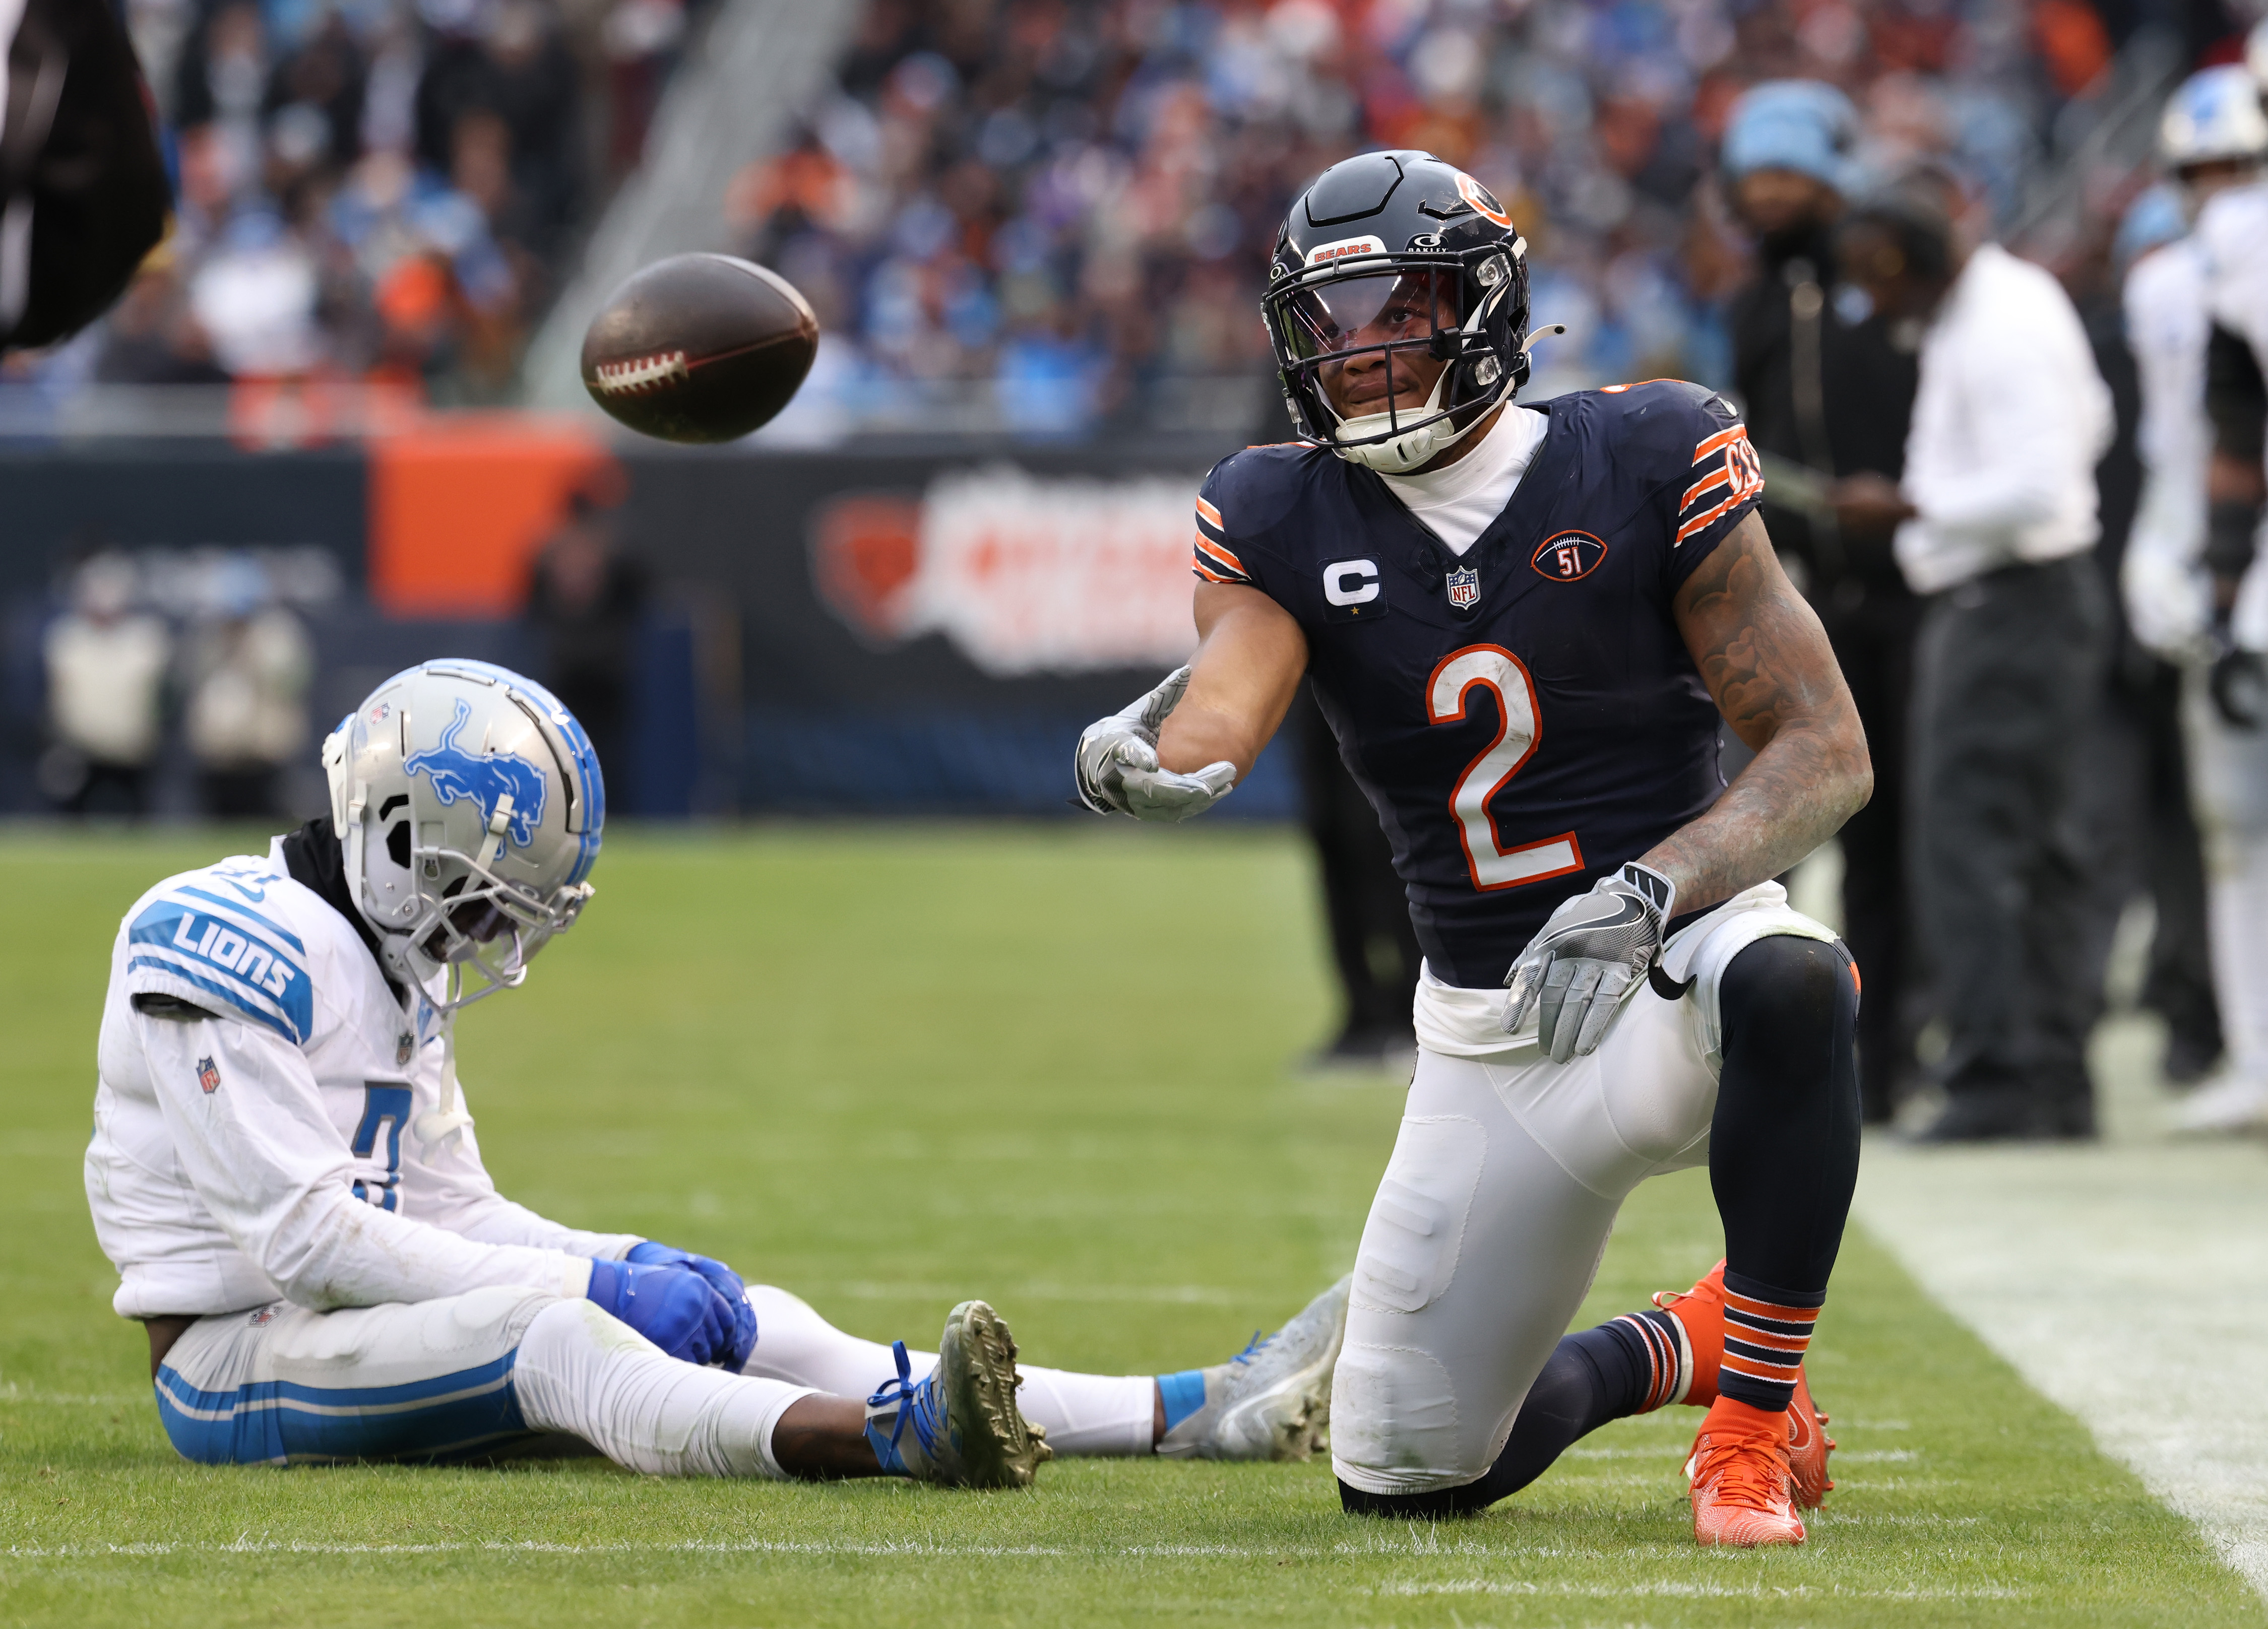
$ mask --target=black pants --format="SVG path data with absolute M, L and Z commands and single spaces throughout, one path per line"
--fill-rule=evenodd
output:
M 1950 1046 L 1944 1070 L 1947 1090 L 1970 1112 L 2052 1129 L 2081 1130 L 2092 1104 L 2083 1052 L 2099 994 L 2089 987 L 2091 847 L 2075 793 L 2102 691 L 2110 612 L 2094 561 L 2083 555 L 2043 564 L 2007 568 L 1936 595 L 1927 605 L 1918 645 L 1910 771 L 1910 874 Z
M 1820 611 L 1866 734 L 1876 779 L 1872 799 L 1842 827 L 1844 936 L 1866 980 L 1866 997 L 1859 1020 L 1858 1050 L 1865 1118 L 1871 1123 L 1889 1119 L 1900 1084 L 1915 1068 L 1905 993 L 1911 969 L 1911 908 L 1906 871 L 1906 767 L 1914 646 L 1922 604 L 1902 586 L 1847 579 L 1835 585 Z
M 1336 740 L 1303 683 L 1285 725 L 1296 745 L 1307 832 L 1314 847 L 1323 892 L 1331 950 L 1346 1006 L 1340 1044 L 1381 1046 L 1410 1038 L 1413 1001 L 1421 958 L 1403 884 L 1394 870 L 1390 848 L 1381 828 L 1377 813 L 1344 765 Z
M 2200 837 L 2191 811 L 2184 740 L 2180 715 L 2181 673 L 2169 664 L 2131 650 L 2118 664 L 2095 727 L 2080 794 L 2087 829 L 2095 836 L 2096 857 L 2090 984 L 2097 987 L 2120 914 L 2136 893 L 2150 896 L 2157 915 L 2140 1002 L 2162 1016 L 2169 1030 L 2165 1070 L 2171 1078 L 2194 1080 L 2212 1065 L 2223 1049 L 2219 1015 L 2212 982 Z

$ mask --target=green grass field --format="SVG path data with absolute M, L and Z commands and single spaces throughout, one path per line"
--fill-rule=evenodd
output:
M 114 1275 L 94 1246 L 79 1181 L 108 944 L 123 906 L 158 877 L 230 850 L 210 834 L 82 839 L 25 833 L 0 839 L 6 1044 L 0 1047 L 0 1620 L 11 1625 L 1027 1624 L 2259 1624 L 2262 1603 L 2169 1513 L 1853 1232 L 1813 1357 L 1816 1391 L 1836 1417 L 1837 1488 L 1800 1552 L 1702 1554 L 1692 1546 L 1678 1466 L 1698 1414 L 1683 1409 L 1609 1427 L 1519 1499 L 1469 1523 L 1419 1530 L 1343 1518 L 1328 1467 L 1057 1463 L 1029 1494 L 968 1495 L 882 1482 L 821 1486 L 647 1481 L 588 1460 L 505 1469 L 208 1470 L 178 1461 L 157 1423 L 140 1331 L 110 1314 Z M 465 1019 L 464 1071 L 488 1158 L 505 1192 L 564 1222 L 658 1235 L 792 1288 L 858 1333 L 927 1341 L 962 1295 L 992 1299 L 1033 1361 L 1124 1373 L 1216 1361 L 1347 1267 L 1399 1111 L 1395 1085 L 1301 1081 L 1285 1067 L 1329 1022 L 1306 864 L 1292 840 L 1270 834 L 1096 829 L 763 831 L 732 837 L 618 836 L 599 870 L 600 900 L 529 981 Z M 1691 1279 L 1719 1250 L 1705 1178 L 1655 1182 L 1626 1208 L 1588 1310 L 1602 1317 Z

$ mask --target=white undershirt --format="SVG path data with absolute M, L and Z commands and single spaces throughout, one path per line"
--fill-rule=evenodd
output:
M 1546 415 L 1516 406 L 1508 406 L 1498 421 L 1464 457 L 1442 468 L 1406 475 L 1381 474 L 1381 480 L 1413 516 L 1460 557 L 1505 510 L 1549 428 Z

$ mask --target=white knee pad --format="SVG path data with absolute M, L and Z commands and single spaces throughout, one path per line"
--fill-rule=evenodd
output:
M 1481 1121 L 1469 1116 L 1444 1114 L 1405 1117 L 1359 1244 L 1352 1292 L 1356 1298 L 1396 1312 L 1414 1313 L 1447 1290 L 1456 1271 L 1467 1221 L 1486 1156 L 1488 1134 Z
M 1509 1433 L 1521 1399 L 1584 1295 L 1613 1215 L 1614 1202 L 1577 1180 L 1514 1115 L 1483 1064 L 1422 1050 L 1407 1114 L 1366 1229 L 1358 1258 L 1346 1336 L 1335 1376 L 1331 1415 L 1334 1467 L 1344 1481 L 1373 1493 L 1406 1493 L 1462 1485 L 1485 1474 Z

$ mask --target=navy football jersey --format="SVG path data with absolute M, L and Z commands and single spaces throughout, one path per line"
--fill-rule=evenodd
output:
M 1706 808 L 1722 789 L 1717 752 L 1719 714 L 1675 625 L 1671 602 L 1679 585 L 1756 503 L 1764 482 L 1744 427 L 1727 404 L 1702 386 L 1663 379 L 1524 403 L 1550 422 L 1508 506 L 1460 558 L 1418 523 L 1372 472 L 1306 443 L 1247 449 L 1216 466 L 1199 494 L 1194 569 L 1201 579 L 1257 587 L 1297 619 L 1308 642 L 1312 686 L 1349 767 L 1377 811 L 1405 883 L 1418 940 L 1435 977 L 1455 986 L 1495 987 L 1556 906 L 1649 848 Z

